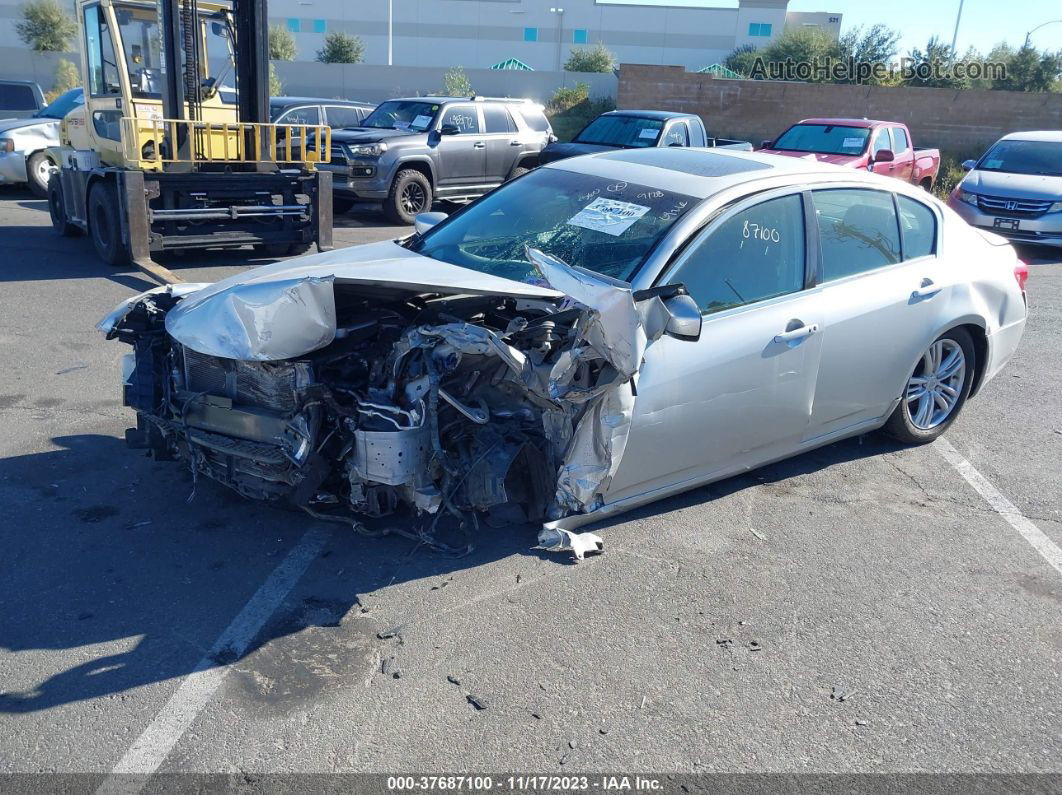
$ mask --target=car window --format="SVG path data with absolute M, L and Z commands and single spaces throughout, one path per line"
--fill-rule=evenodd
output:
M 882 128 L 877 133 L 874 140 L 873 153 L 875 156 L 880 150 L 892 149 L 892 145 L 888 128 Z
M 935 254 L 936 248 L 936 216 L 930 208 L 920 202 L 905 196 L 897 196 L 903 246 L 902 251 L 904 260 Z
M 992 171 L 1030 175 L 1053 176 L 1062 176 L 1062 141 L 1039 141 L 1011 139 L 998 141 L 977 164 L 977 170 Z
M 419 133 L 428 130 L 431 126 L 440 108 L 440 104 L 411 100 L 392 100 L 382 103 L 365 118 L 362 126 L 370 128 L 408 130 Z
M 539 132 L 546 132 L 550 130 L 550 126 L 548 121 L 542 111 L 534 107 L 522 106 L 517 110 L 524 120 L 530 129 Z
M 320 114 L 318 106 L 299 106 L 301 107 L 292 108 L 285 112 L 278 118 L 277 123 L 282 124 L 313 124 L 315 125 L 320 123 Z
M 574 137 L 573 143 L 601 144 L 622 147 L 655 147 L 663 127 L 663 121 L 627 115 L 602 115 L 591 122 Z
M 444 110 L 440 128 L 450 126 L 456 128 L 458 134 L 476 134 L 481 132 L 479 117 L 476 107 L 468 105 L 451 105 Z
M 484 104 L 483 108 L 484 124 L 486 133 L 510 133 L 515 131 L 515 125 L 510 116 L 508 111 L 504 106 L 495 104 Z
M 119 74 L 111 32 L 100 12 L 100 6 L 89 6 L 84 12 L 86 44 L 89 70 L 88 80 L 91 96 L 97 96 L 120 93 Z
M 325 111 L 328 125 L 333 128 L 338 128 L 355 127 L 359 126 L 363 117 L 362 113 L 357 108 L 344 106 L 326 106 Z
M 14 111 L 33 110 L 37 109 L 37 102 L 32 89 L 29 85 L 11 84 L 0 83 L 0 109 Z
M 526 246 L 536 247 L 563 261 L 628 282 L 667 231 L 698 202 L 695 198 L 654 185 L 645 185 L 553 168 L 539 168 L 500 187 L 414 240 L 411 248 L 421 255 L 492 275 L 540 284 L 541 279 L 526 257 Z
M 868 128 L 858 128 L 836 125 L 812 124 L 797 124 L 787 130 L 774 143 L 773 149 L 853 156 L 859 155 L 865 150 L 870 132 Z
M 805 283 L 805 234 L 802 198 L 797 194 L 766 201 L 736 213 L 707 231 L 706 235 L 691 248 L 670 281 L 684 284 L 703 312 L 712 313 L 799 291 Z
M 909 141 L 905 130 L 897 127 L 893 129 L 893 134 L 895 142 L 895 153 L 898 154 L 906 152 L 909 147 Z
M 813 191 L 812 198 L 819 234 L 824 281 L 830 281 L 900 262 L 900 243 L 897 219 L 891 193 L 862 189 L 828 189 Z
M 685 122 L 676 122 L 669 127 L 662 142 L 662 146 L 674 146 L 687 147 L 690 145 L 688 128 Z

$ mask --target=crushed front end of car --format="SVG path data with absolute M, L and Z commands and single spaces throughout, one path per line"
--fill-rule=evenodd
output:
M 415 534 L 430 543 L 438 516 L 453 515 L 464 523 L 478 513 L 497 524 L 547 520 L 596 509 L 622 456 L 634 403 L 633 382 L 647 345 L 663 333 L 669 318 L 662 291 L 636 297 L 628 288 L 528 250 L 545 286 L 513 285 L 515 294 L 503 294 L 497 287 L 449 286 L 450 294 L 420 284 L 410 275 L 403 284 L 376 278 L 341 278 L 324 266 L 295 275 L 216 285 L 180 285 L 152 290 L 126 302 L 101 322 L 100 329 L 134 348 L 124 362 L 124 402 L 137 412 L 137 427 L 126 432 L 130 446 L 148 449 L 156 460 L 175 460 L 247 497 L 293 504 L 321 517 L 351 521 L 400 514 L 425 517 Z

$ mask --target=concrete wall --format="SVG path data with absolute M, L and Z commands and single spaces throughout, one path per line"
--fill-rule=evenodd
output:
M 698 113 L 713 134 L 751 140 L 755 144 L 775 136 L 800 119 L 812 117 L 862 117 L 901 121 L 909 125 L 916 147 L 937 147 L 968 156 L 978 155 L 1003 134 L 1023 130 L 1062 129 L 1062 94 L 836 85 L 717 79 L 707 75 L 686 72 L 682 67 L 623 64 L 620 71 L 617 105 L 621 108 L 650 108 Z
M 45 93 L 50 91 L 54 82 L 56 65 L 60 59 L 67 59 L 80 69 L 80 56 L 79 52 L 63 53 L 35 53 L 24 48 L 0 46 L 0 77 L 16 80 L 31 80 L 39 84 Z

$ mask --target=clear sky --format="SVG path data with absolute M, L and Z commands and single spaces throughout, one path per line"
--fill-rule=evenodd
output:
M 865 0 L 790 0 L 789 11 L 837 11 L 843 14 L 842 30 L 858 25 L 867 26 L 880 22 L 902 31 L 901 48 L 902 54 L 913 47 L 922 47 L 932 34 L 937 34 L 950 44 L 960 0 L 892 0 L 888 3 L 872 2 Z M 1062 20 L 1062 4 L 1056 0 L 965 0 L 958 34 L 957 48 L 960 53 L 973 46 L 985 53 L 1002 39 L 1020 47 L 1028 30 L 1050 20 Z M 1032 35 L 1032 43 L 1041 49 L 1062 49 L 1062 22 L 1043 27 Z

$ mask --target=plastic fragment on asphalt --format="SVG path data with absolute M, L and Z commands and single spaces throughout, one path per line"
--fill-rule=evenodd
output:
M 470 693 L 466 694 L 466 699 L 477 711 L 481 711 L 487 709 L 487 702 L 481 698 Z
M 591 532 L 577 533 L 561 529 L 547 529 L 542 530 L 538 536 L 538 545 L 534 548 L 557 552 L 566 551 L 571 551 L 576 560 L 583 560 L 587 554 L 598 554 L 603 552 L 603 540 L 597 535 Z

